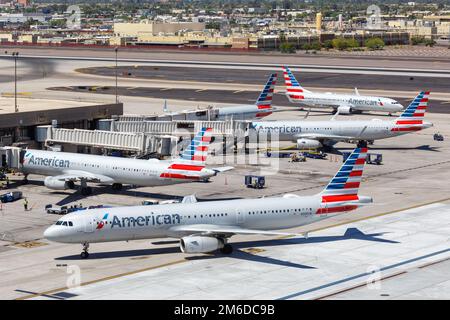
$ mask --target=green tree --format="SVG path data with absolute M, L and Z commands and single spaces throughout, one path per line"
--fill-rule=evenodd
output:
M 323 43 L 323 47 L 327 49 L 328 50 L 334 47 L 333 46 L 332 40 L 327 40 Z
M 282 42 L 284 43 L 281 43 L 279 48 L 282 53 L 295 53 L 296 51 L 295 46 L 293 44 L 286 42 Z
M 311 43 L 311 49 L 313 50 L 320 51 L 322 47 L 321 43 L 319 41 L 315 41 Z
M 344 50 L 348 48 L 348 44 L 345 38 L 339 37 L 340 38 L 336 38 L 331 41 L 333 48 L 340 50 Z
M 347 44 L 348 48 L 356 48 L 360 46 L 358 41 L 352 38 L 348 39 L 346 39 Z
M 376 37 L 375 38 L 371 38 L 367 40 L 366 39 L 365 46 L 371 50 L 378 50 L 383 49 L 383 48 L 385 45 L 384 41 L 380 38 Z

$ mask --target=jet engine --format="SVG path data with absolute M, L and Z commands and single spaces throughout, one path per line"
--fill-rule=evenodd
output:
M 298 149 L 316 149 L 322 147 L 322 144 L 317 140 L 302 138 L 297 140 L 297 145 Z
M 203 236 L 188 236 L 180 239 L 180 248 L 183 253 L 206 253 L 211 252 L 224 247 L 224 243 L 221 239 L 213 237 Z
M 353 108 L 352 108 L 348 106 L 341 106 L 337 108 L 337 110 L 339 113 L 340 114 L 349 114 L 353 113 Z
M 70 189 L 74 187 L 74 183 L 71 181 L 62 181 L 57 179 L 53 177 L 46 177 L 44 181 L 44 184 L 47 188 L 55 190 L 63 190 Z

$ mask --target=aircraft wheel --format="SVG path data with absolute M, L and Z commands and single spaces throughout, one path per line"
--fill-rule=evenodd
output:
M 85 187 L 87 188 L 82 188 L 81 191 L 82 195 L 88 195 L 92 194 L 92 188 L 90 187 Z
M 233 251 L 233 247 L 229 244 L 225 244 L 223 248 L 220 249 L 220 252 L 224 254 L 231 254 Z
M 80 255 L 82 259 L 87 259 L 89 257 L 89 253 L 87 251 L 83 251 Z
M 68 180 L 67 185 L 69 189 L 74 189 L 75 187 L 75 183 L 73 181 L 69 181 Z
M 112 185 L 112 189 L 114 190 L 118 190 L 117 191 L 121 190 L 123 186 L 121 186 L 123 185 L 119 183 L 115 183 Z

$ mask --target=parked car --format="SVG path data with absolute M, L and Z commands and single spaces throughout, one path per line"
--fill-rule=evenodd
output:
M 0 199 L 2 203 L 13 202 L 22 198 L 22 192 L 20 191 L 12 191 L 14 192 L 9 192 L 4 194 L 0 196 Z

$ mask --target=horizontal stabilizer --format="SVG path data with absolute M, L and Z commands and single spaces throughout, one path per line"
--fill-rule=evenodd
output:
M 232 170 L 235 168 L 231 166 L 226 166 L 222 167 L 212 168 L 212 170 L 218 173 L 220 173 Z

